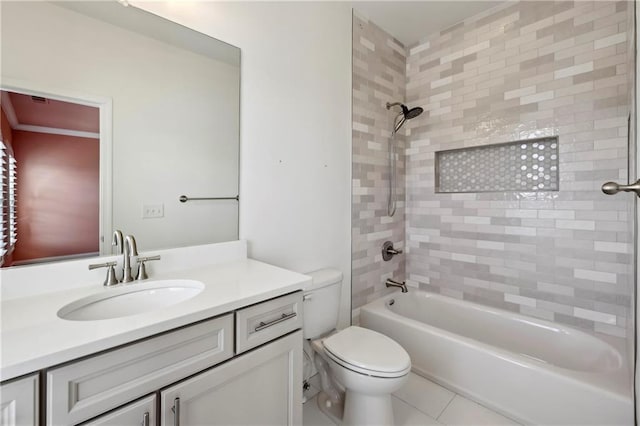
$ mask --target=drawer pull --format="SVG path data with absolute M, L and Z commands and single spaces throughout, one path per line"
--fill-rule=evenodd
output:
M 174 401 L 174 406 L 172 407 L 172 411 L 174 414 L 174 426 L 180 426 L 180 398 L 175 398 Z
M 255 327 L 255 332 L 257 332 L 287 320 L 293 318 L 297 316 L 297 312 L 291 312 L 293 313 L 285 314 L 281 314 L 281 317 L 266 323 L 264 322 L 260 322 L 258 326 Z
M 149 412 L 145 412 L 143 415 L 143 417 L 142 426 L 148 426 L 150 425 L 149 420 Z

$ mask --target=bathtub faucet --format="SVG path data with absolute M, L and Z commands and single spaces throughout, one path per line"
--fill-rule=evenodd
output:
M 386 287 L 397 287 L 401 288 L 403 294 L 408 292 L 407 287 L 405 282 L 399 282 L 394 280 L 390 278 L 388 278 L 385 282 Z

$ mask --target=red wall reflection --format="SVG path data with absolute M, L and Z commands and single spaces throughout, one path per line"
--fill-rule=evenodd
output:
M 13 257 L 14 263 L 32 259 L 79 254 L 99 251 L 99 140 L 93 139 L 13 130 L 13 148 L 17 164 L 17 218 L 18 240 Z

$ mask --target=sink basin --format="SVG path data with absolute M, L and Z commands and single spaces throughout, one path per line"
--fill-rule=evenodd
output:
M 79 299 L 64 306 L 57 313 L 58 317 L 66 320 L 79 321 L 89 321 L 118 318 L 144 313 L 177 304 L 195 296 L 203 290 L 204 283 L 193 280 L 160 280 L 146 283 L 136 283 L 116 288 L 108 288 L 99 293 Z

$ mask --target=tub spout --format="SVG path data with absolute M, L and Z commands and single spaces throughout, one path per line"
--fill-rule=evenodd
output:
M 406 282 L 399 282 L 394 280 L 390 278 L 388 278 L 385 282 L 386 287 L 397 287 L 401 288 L 402 293 L 407 293 L 408 291 L 406 284 Z

